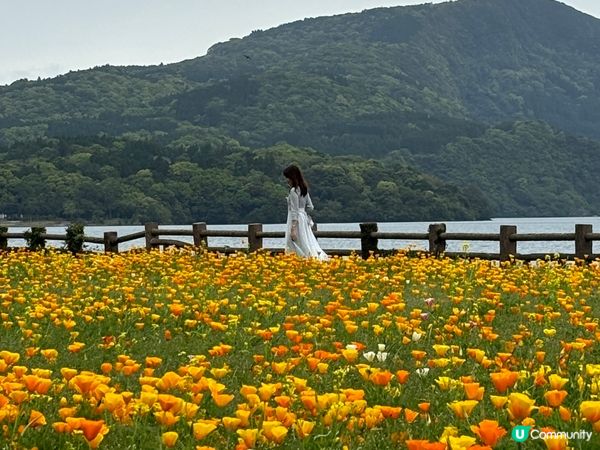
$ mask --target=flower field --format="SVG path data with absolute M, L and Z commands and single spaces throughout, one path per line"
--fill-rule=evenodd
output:
M 327 262 L 299 260 L 293 256 L 195 254 L 191 251 L 72 255 L 56 252 L 36 253 L 18 252 L 0 254 L 0 448 L 219 449 L 283 448 L 292 449 L 379 449 L 600 448 L 600 266 L 539 262 L 535 267 L 519 263 L 500 266 L 492 262 L 408 257 L 402 254 L 381 259 L 335 258 Z M 554 437 L 517 443 L 510 436 L 514 425 L 528 425 L 542 431 L 592 432 L 591 440 Z

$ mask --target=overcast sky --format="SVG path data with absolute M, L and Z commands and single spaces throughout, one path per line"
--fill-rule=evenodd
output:
M 0 85 L 24 78 L 32 79 L 52 77 L 72 70 L 83 69 L 106 64 L 117 65 L 146 65 L 175 62 L 204 55 L 210 46 L 233 37 L 242 37 L 257 29 L 266 29 L 304 18 L 360 11 L 371 8 L 426 3 L 425 1 L 401 0 L 109 0 L 96 1 L 76 0 L 0 0 Z M 564 0 L 563 2 L 579 10 L 600 18 L 600 0 Z M 427 3 L 439 3 L 443 0 L 434 0 Z

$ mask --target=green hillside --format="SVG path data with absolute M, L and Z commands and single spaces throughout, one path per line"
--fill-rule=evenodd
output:
M 3 182 L 0 186 L 0 212 L 19 218 L 82 220 L 89 222 L 137 223 L 156 220 L 162 223 L 189 223 L 200 220 L 214 223 L 283 222 L 286 217 L 286 196 L 289 189 L 281 171 L 291 160 L 302 166 L 308 179 L 314 182 L 311 195 L 317 208 L 314 215 L 317 221 L 346 222 L 357 220 L 420 220 L 477 219 L 489 215 L 486 200 L 463 189 L 422 174 L 398 162 L 386 163 L 356 157 L 333 157 L 307 149 L 299 149 L 285 144 L 254 150 L 240 146 L 237 142 L 204 129 L 188 127 L 175 131 L 180 137 L 167 143 L 159 138 L 138 136 L 46 139 L 13 145 L 9 148 L 0 148 L 0 172 Z
M 598 175 L 600 167 L 600 143 L 591 140 L 572 137 L 539 122 L 517 122 L 489 129 L 481 136 L 476 138 L 461 137 L 445 146 L 439 155 L 418 155 L 410 162 L 415 166 L 463 186 L 476 186 L 493 206 L 493 214 L 497 217 L 528 217 L 540 215 L 553 216 L 573 216 L 600 215 L 600 189 L 598 185 Z
M 154 183 L 167 193 L 179 188 L 169 182 L 175 165 L 191 158 L 176 143 L 186 139 L 185 130 L 202 130 L 196 165 L 220 152 L 204 142 L 207 135 L 233 143 L 233 153 L 243 160 L 249 153 L 257 156 L 288 144 L 298 149 L 312 148 L 325 165 L 381 166 L 378 177 L 356 209 L 342 187 L 320 172 L 313 171 L 315 192 L 321 195 L 336 188 L 340 194 L 327 208 L 333 218 L 391 220 L 467 218 L 504 215 L 597 214 L 600 210 L 600 195 L 590 175 L 600 170 L 596 140 L 600 135 L 600 21 L 553 0 L 461 0 L 447 3 L 368 10 L 361 13 L 303 20 L 213 46 L 205 56 L 175 64 L 147 67 L 99 67 L 47 80 L 18 82 L 0 88 L 0 143 L 5 160 L 35 168 L 46 141 L 78 146 L 94 160 L 99 147 L 135 141 L 136 151 L 125 145 L 119 156 L 120 165 L 153 171 L 150 163 L 140 167 L 142 153 L 158 157 L 165 165 L 162 175 L 153 175 Z M 227 201 L 194 209 L 186 201 L 179 206 L 162 194 L 146 192 L 146 196 L 166 208 L 160 217 L 174 221 L 216 214 L 215 220 L 236 222 L 260 216 L 263 220 L 281 220 L 278 216 L 240 211 L 239 207 L 226 207 Z M 135 217 L 127 208 L 116 215 L 96 207 L 96 213 L 81 214 L 94 220 Z M 47 156 L 59 172 L 86 175 L 80 167 L 67 166 L 64 159 Z M 408 173 L 435 186 L 433 190 L 405 184 L 403 178 Z M 118 170 L 114 179 L 131 189 L 136 185 L 130 178 L 136 174 Z M 232 186 L 249 194 L 245 176 L 232 172 Z M 377 197 L 372 187 L 392 179 L 395 185 Z M 274 181 L 267 168 L 244 167 Z M 393 199 L 391 208 L 373 206 L 387 197 Z M 432 191 L 441 201 L 428 202 L 424 191 Z M 338 159 L 331 156 L 351 154 L 363 159 Z M 4 186 L 0 199 L 15 197 Z M 56 216 L 66 217 L 64 210 L 54 208 Z M 33 149 L 25 161 L 22 148 Z M 231 153 L 216 156 L 223 163 Z M 573 175 L 580 167 L 584 176 Z

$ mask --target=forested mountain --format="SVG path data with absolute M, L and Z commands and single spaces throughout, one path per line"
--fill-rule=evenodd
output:
M 539 122 L 515 122 L 488 129 L 483 135 L 475 138 L 461 137 L 445 146 L 438 155 L 417 155 L 410 161 L 413 165 L 445 179 L 449 179 L 462 186 L 476 186 L 479 192 L 484 192 L 486 198 L 493 207 L 493 215 L 497 217 L 528 217 L 541 215 L 552 216 L 580 216 L 600 214 L 600 189 L 598 185 L 598 176 L 600 168 L 600 143 L 587 139 L 575 138 Z
M 216 158 L 231 178 L 230 184 L 248 195 L 251 183 L 244 178 L 254 171 L 277 185 L 268 165 L 256 168 L 249 161 L 293 145 L 297 161 L 314 149 L 314 165 L 339 166 L 338 178 L 307 168 L 314 179 L 315 194 L 321 197 L 333 220 L 362 220 L 368 216 L 375 220 L 468 218 L 503 215 L 600 214 L 600 193 L 590 180 L 599 172 L 600 106 L 600 21 L 553 0 L 460 0 L 443 4 L 374 9 L 359 13 L 303 20 L 213 46 L 205 56 L 175 64 L 147 67 L 101 67 L 40 81 L 19 81 L 0 89 L 0 154 L 15 180 L 22 184 L 22 173 L 41 175 L 38 162 L 50 162 L 60 172 L 89 176 L 93 183 L 102 183 L 108 171 L 87 175 L 81 166 L 67 165 L 68 156 L 87 154 L 96 166 L 117 169 L 109 176 L 133 190 L 138 171 L 149 170 L 162 195 L 135 187 L 164 208 L 161 218 L 178 221 L 215 215 L 217 221 L 281 220 L 269 206 L 264 213 L 225 206 L 229 200 L 191 209 L 189 201 L 177 206 L 165 193 L 183 191 L 171 182 L 178 164 L 191 162 L 210 179 L 204 159 Z M 344 177 L 352 190 L 352 181 L 366 187 L 356 209 L 352 209 L 354 198 L 344 190 Z M 98 207 L 83 218 L 133 217 L 126 209 L 115 215 Z M 16 204 L 14 191 L 0 186 L 0 211 L 4 197 Z M 379 168 L 374 180 L 363 174 L 360 182 L 348 175 Z M 404 182 L 403 177 L 424 180 L 428 187 Z M 377 161 L 331 157 L 352 154 Z M 246 161 L 236 171 L 230 164 L 231 159 Z M 192 140 L 197 148 L 191 155 L 185 139 Z M 106 152 L 118 159 L 99 163 Z M 163 173 L 153 172 L 153 164 L 163 164 Z M 326 193 L 335 188 L 339 194 L 329 200 Z M 57 207 L 56 217 L 72 215 Z M 440 198 L 429 203 L 427 191 Z M 64 147 L 69 155 L 55 156 Z M 228 177 L 216 177 L 217 186 Z M 394 207 L 382 206 L 389 198 Z M 228 145 L 213 145 L 215 139 Z
M 138 136 L 43 139 L 14 145 L 7 149 L 0 148 L 0 203 L 3 211 L 12 217 L 33 218 L 62 218 L 70 221 L 137 223 L 156 220 L 162 223 L 189 223 L 199 220 L 215 223 L 285 222 L 287 185 L 281 170 L 292 160 L 304 167 L 308 179 L 318 181 L 311 194 L 317 206 L 315 216 L 318 221 L 345 222 L 356 220 L 431 220 L 474 219 L 490 215 L 486 200 L 480 195 L 422 174 L 397 161 L 381 162 L 353 156 L 330 156 L 284 144 L 254 150 L 240 146 L 237 142 L 202 129 L 177 129 L 181 137 L 168 143 L 161 139 Z

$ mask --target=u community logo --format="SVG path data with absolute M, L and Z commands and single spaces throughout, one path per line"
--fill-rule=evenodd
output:
M 526 440 L 530 438 L 534 440 L 539 439 L 551 439 L 562 438 L 570 440 L 585 440 L 589 442 L 592 436 L 592 433 L 584 430 L 570 432 L 552 431 L 543 431 L 536 429 L 531 430 L 531 426 L 518 425 L 518 426 L 513 427 L 511 434 L 513 440 L 519 443 L 525 442 Z
M 513 440 L 520 443 L 526 441 L 529 437 L 531 426 L 527 426 L 520 425 L 513 427 L 512 431 L 511 436 Z

